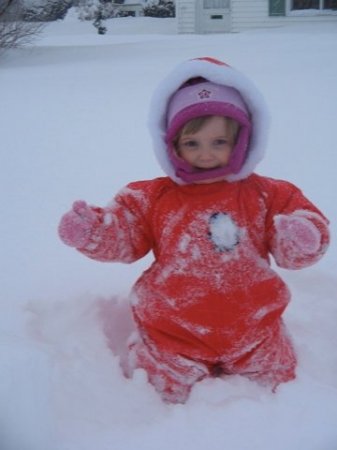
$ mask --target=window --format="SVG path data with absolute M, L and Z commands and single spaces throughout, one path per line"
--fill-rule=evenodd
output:
M 324 0 L 324 4 L 323 8 L 326 9 L 337 9 L 337 0 Z
M 285 14 L 285 0 L 269 0 L 269 15 L 272 16 L 284 16 Z
M 337 9 L 337 0 L 292 0 L 291 3 L 291 10 L 303 10 L 314 9 L 318 10 L 327 9 Z
M 203 0 L 203 5 L 204 9 L 228 9 L 229 7 L 230 0 Z
M 319 0 L 293 0 L 292 3 L 292 8 L 293 10 L 312 9 L 319 9 Z

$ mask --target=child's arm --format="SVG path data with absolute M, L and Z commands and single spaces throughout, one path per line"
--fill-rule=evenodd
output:
M 329 244 L 329 236 L 328 221 L 318 209 L 303 195 L 301 191 L 290 183 L 282 182 L 278 182 L 273 194 L 270 212 L 268 215 L 269 227 L 268 238 L 270 251 L 279 266 L 288 269 L 300 269 L 311 265 L 317 262 L 325 253 Z
M 72 210 L 63 216 L 59 225 L 59 235 L 64 243 L 75 248 L 90 258 L 101 261 L 116 261 L 129 263 L 134 261 L 145 255 L 152 247 L 151 234 L 140 208 L 135 201 L 132 201 L 132 195 L 127 195 L 119 194 L 116 198 L 112 205 L 105 208 L 100 208 L 89 206 L 83 201 L 78 201 L 74 203 Z

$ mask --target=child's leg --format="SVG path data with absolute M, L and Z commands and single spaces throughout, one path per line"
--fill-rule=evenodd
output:
M 234 363 L 231 369 L 234 373 L 238 373 L 258 382 L 262 384 L 271 386 L 274 391 L 280 383 L 291 381 L 295 378 L 296 358 L 292 343 L 283 324 L 281 322 L 273 334 L 247 355 Z
M 128 368 L 129 377 L 135 368 L 142 368 L 147 372 L 149 381 L 159 393 L 165 402 L 172 403 L 184 403 L 187 399 L 193 385 L 198 381 L 202 379 L 209 374 L 207 367 L 202 364 L 193 361 L 180 356 L 160 351 L 152 346 L 147 346 L 141 339 L 131 345 L 129 349 Z

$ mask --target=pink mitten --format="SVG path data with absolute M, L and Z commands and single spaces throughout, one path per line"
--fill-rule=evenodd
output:
M 320 232 L 312 222 L 303 216 L 293 214 L 291 215 L 280 215 L 275 218 L 275 226 L 279 240 L 283 240 L 285 242 L 291 243 L 292 248 L 296 248 L 304 254 L 311 254 L 316 252 L 319 250 L 321 243 L 321 236 Z
M 85 202 L 86 201 L 75 201 L 73 205 L 72 210 L 65 214 L 62 218 L 59 225 L 58 230 L 59 235 L 63 242 L 67 245 L 78 248 L 84 248 L 89 243 L 91 234 L 95 223 L 97 222 L 97 217 L 95 213 Z

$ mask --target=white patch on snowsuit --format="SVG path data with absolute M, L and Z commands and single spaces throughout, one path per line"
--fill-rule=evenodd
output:
M 220 252 L 233 250 L 235 246 L 239 243 L 239 231 L 237 226 L 228 213 L 218 212 L 212 215 L 209 220 L 209 236 L 211 240 L 214 244 L 217 250 L 221 251 Z

